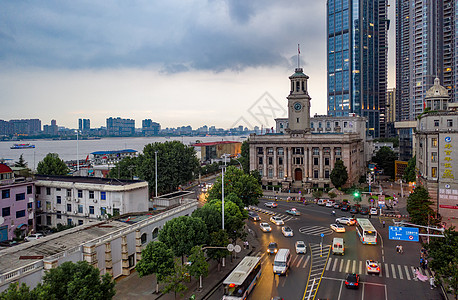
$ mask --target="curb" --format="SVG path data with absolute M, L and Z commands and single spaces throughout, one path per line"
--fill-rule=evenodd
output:
M 383 212 L 380 216 L 390 217 L 401 218 L 409 218 L 409 215 L 393 214 L 383 214 Z

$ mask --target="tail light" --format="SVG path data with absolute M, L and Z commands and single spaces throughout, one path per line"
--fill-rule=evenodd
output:
M 349 284 L 348 281 L 345 281 L 345 284 L 348 285 Z
M 358 286 L 359 283 L 357 282 L 353 285 Z

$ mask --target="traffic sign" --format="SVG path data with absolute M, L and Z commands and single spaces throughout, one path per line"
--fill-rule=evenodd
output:
M 418 228 L 412 227 L 407 227 L 389 226 L 389 238 L 390 240 L 411 241 L 419 241 L 419 232 Z

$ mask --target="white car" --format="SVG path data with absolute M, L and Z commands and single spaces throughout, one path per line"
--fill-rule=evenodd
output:
M 280 217 L 276 216 L 272 216 L 270 219 L 270 221 L 276 225 L 284 225 L 284 222 Z
M 39 233 L 35 233 L 37 234 L 32 234 L 24 238 L 25 241 L 28 241 L 37 240 L 43 237 L 43 235 Z
M 377 208 L 371 208 L 370 210 L 370 214 L 373 215 L 378 215 L 378 211 Z
M 344 232 L 346 231 L 344 226 L 339 224 L 330 224 L 330 227 L 333 231 L 338 232 Z
M 295 244 L 296 253 L 298 254 L 303 253 L 301 254 L 306 254 L 306 246 L 304 241 L 297 241 Z
M 265 205 L 266 207 L 275 208 L 278 206 L 276 202 L 266 202 Z
M 269 224 L 264 222 L 262 223 L 260 223 L 260 227 L 262 231 L 267 232 L 271 232 L 272 230 Z
M 356 220 L 352 218 L 346 217 L 339 217 L 341 218 L 337 218 L 335 221 L 336 224 L 355 225 L 356 224 Z
M 292 237 L 293 235 L 293 231 L 289 226 L 286 226 L 282 227 L 282 234 L 286 237 Z
M 376 261 L 370 260 L 366 260 L 366 265 L 367 273 L 374 273 L 379 274 L 380 272 L 380 266 L 378 262 Z
M 317 202 L 317 204 L 322 206 L 326 205 L 327 199 L 319 199 Z
M 327 201 L 325 206 L 329 208 L 333 208 L 335 203 L 335 201 L 334 200 L 331 200 Z

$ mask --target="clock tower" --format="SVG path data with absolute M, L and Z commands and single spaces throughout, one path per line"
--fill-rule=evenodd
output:
M 289 96 L 287 96 L 288 102 L 288 118 L 289 126 L 286 132 L 293 133 L 303 133 L 310 132 L 310 101 L 311 99 L 308 93 L 307 86 L 307 81 L 309 77 L 303 73 L 303 68 L 296 68 L 294 74 L 289 77 L 291 83 L 291 87 Z

